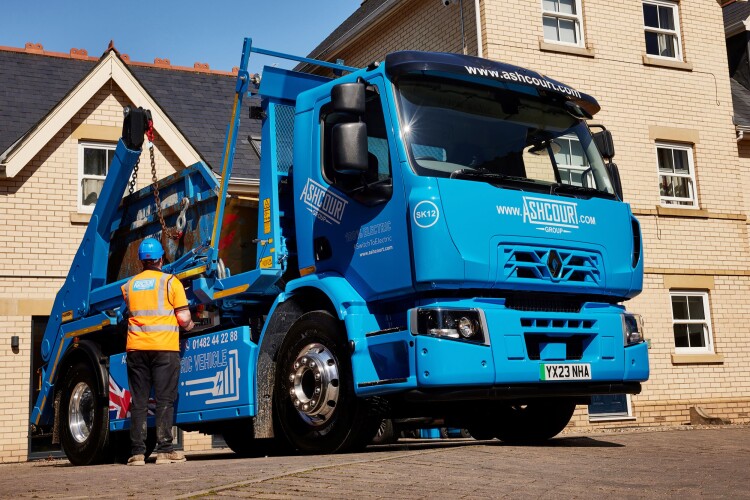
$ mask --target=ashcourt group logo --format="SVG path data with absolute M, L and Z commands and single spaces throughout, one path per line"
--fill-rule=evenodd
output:
M 322 185 L 308 178 L 307 182 L 301 193 L 300 198 L 307 206 L 306 208 L 317 218 L 322 221 L 331 224 L 340 224 L 342 220 L 345 208 L 348 203 L 344 198 L 327 189 Z
M 595 217 L 587 215 L 578 215 L 578 203 L 523 196 L 523 208 L 517 206 L 497 205 L 496 209 L 499 215 L 506 215 L 523 217 L 523 222 L 539 226 L 535 229 L 549 233 L 556 234 L 570 233 L 574 229 L 579 229 L 580 225 L 596 225 Z

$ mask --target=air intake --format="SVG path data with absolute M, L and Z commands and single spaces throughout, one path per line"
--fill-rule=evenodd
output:
M 640 260 L 641 256 L 641 233 L 640 226 L 638 222 L 635 218 L 631 218 L 631 223 L 633 238 L 633 246 L 632 263 L 632 267 L 635 268 L 638 264 Z

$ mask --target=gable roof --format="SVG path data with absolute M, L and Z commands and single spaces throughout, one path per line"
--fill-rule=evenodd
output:
M 400 2 L 400 0 L 364 0 L 358 9 L 345 20 L 314 49 L 310 53 L 307 57 L 317 59 L 326 59 L 328 53 L 332 51 L 351 37 L 368 27 L 374 20 L 379 18 L 394 6 Z M 298 65 L 294 69 L 299 70 L 307 66 L 303 63 Z
M 96 65 L 96 61 L 66 59 L 41 55 L 34 55 L 0 50 L 0 107 L 0 158 L 7 151 L 56 106 Z
M 157 60 L 155 65 L 132 62 L 111 48 L 99 59 L 87 57 L 69 57 L 65 54 L 48 55 L 40 47 L 34 51 L 0 48 L 0 116 L 0 163 L 10 162 L 41 128 L 67 105 L 72 109 L 78 104 L 69 103 L 73 94 L 87 88 L 86 96 L 99 89 L 110 77 L 121 87 L 133 104 L 151 108 L 156 128 L 185 165 L 201 159 L 218 172 L 220 171 L 226 130 L 230 117 L 235 89 L 236 75 L 224 72 L 212 72 L 204 65 L 196 65 L 196 69 L 171 67 L 168 61 Z M 241 126 L 237 144 L 232 179 L 257 179 L 259 175 L 259 159 L 248 138 L 260 134 L 259 121 L 248 119 L 249 99 L 244 99 Z M 30 146 L 29 152 L 16 162 L 15 168 L 9 168 L 5 175 L 12 178 L 28 155 L 37 152 Z
M 750 4 L 746 1 L 736 1 L 727 5 L 726 4 L 722 9 L 723 18 L 725 29 L 737 23 L 745 21 L 750 15 Z

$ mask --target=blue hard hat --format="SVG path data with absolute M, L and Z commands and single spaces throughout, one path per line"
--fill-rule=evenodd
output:
M 145 238 L 141 243 L 139 247 L 138 255 L 140 260 L 156 260 L 160 258 L 164 255 L 164 251 L 162 246 L 159 241 L 153 238 Z

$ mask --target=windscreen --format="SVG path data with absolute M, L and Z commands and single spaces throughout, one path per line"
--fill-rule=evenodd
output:
M 582 193 L 611 196 L 614 192 L 603 162 L 588 128 L 564 102 L 547 100 L 539 96 L 517 93 L 505 89 L 475 85 L 467 82 L 420 76 L 402 78 L 397 82 L 403 135 L 413 168 L 418 175 L 472 180 L 540 191 Z

